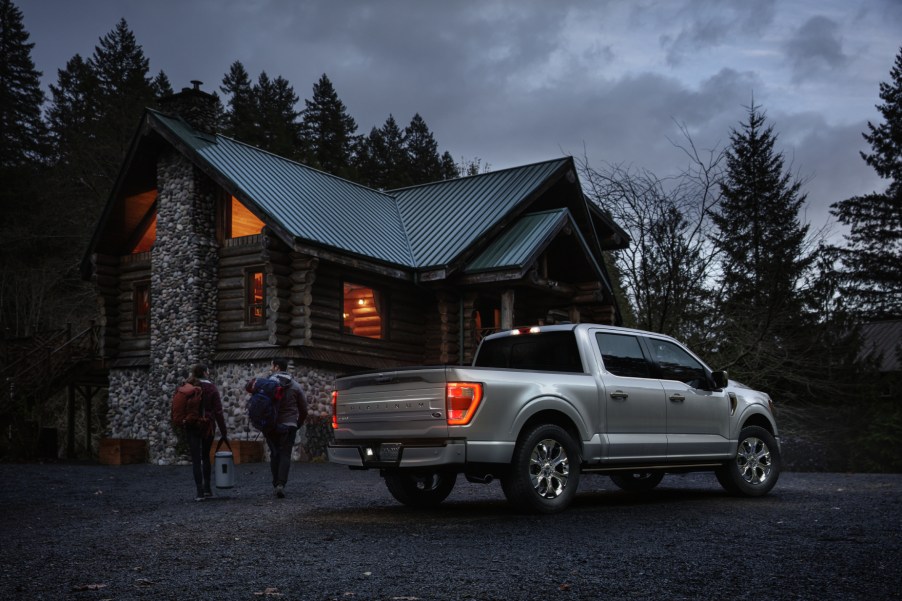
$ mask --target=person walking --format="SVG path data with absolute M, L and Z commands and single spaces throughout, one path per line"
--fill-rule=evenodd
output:
M 297 432 L 306 419 L 308 412 L 306 397 L 300 385 L 287 371 L 288 363 L 286 359 L 277 358 L 272 361 L 269 378 L 276 381 L 283 387 L 281 400 L 278 407 L 277 424 L 275 428 L 264 434 L 270 453 L 270 466 L 274 493 L 277 498 L 284 498 Z
M 202 501 L 213 496 L 211 485 L 212 468 L 211 463 L 211 448 L 217 426 L 223 440 L 227 440 L 227 432 L 219 390 L 211 380 L 208 366 L 201 364 L 194 365 L 186 383 L 201 387 L 203 417 L 199 426 L 185 426 L 186 437 L 193 468 L 193 475 L 196 487 L 195 501 Z

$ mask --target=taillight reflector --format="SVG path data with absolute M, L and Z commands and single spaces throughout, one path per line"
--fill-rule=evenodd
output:
M 338 429 L 337 411 L 338 391 L 334 390 L 331 394 L 332 415 L 331 424 L 333 429 Z
M 483 392 L 482 383 L 462 382 L 449 382 L 446 386 L 446 405 L 447 421 L 449 425 L 465 425 L 469 424 L 481 401 Z

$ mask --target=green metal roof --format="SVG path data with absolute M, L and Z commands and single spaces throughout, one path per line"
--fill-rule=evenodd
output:
M 386 262 L 407 267 L 415 267 L 398 212 L 396 202 L 393 197 L 219 135 L 199 134 L 183 121 L 151 110 L 153 117 L 193 151 L 203 161 L 232 183 L 243 201 L 251 201 L 267 215 L 265 221 L 278 224 L 295 237 Z
M 384 192 L 371 189 L 222 136 L 199 133 L 179 118 L 149 110 L 152 119 L 161 125 L 163 136 L 193 152 L 200 161 L 231 183 L 240 200 L 252 204 L 265 213 L 265 222 L 278 225 L 294 237 L 407 268 L 426 270 L 448 266 L 486 235 L 500 222 L 514 214 L 524 201 L 537 195 L 554 175 L 573 162 L 564 158 L 483 174 Z M 525 240 L 508 240 L 514 245 L 527 244 L 553 222 L 562 218 L 560 211 L 550 211 L 555 216 L 533 217 L 520 223 L 517 230 L 505 233 L 504 239 L 519 233 Z M 500 250 L 495 242 L 492 247 L 497 256 L 481 255 L 486 263 L 518 260 Z M 476 262 L 469 267 L 478 270 L 482 263 Z M 516 254 L 512 246 L 507 252 Z
M 466 274 L 512 268 L 526 268 L 566 224 L 572 223 L 569 210 L 565 208 L 527 214 L 523 216 L 510 226 L 475 259 L 468 264 L 464 270 Z
M 570 159 L 565 158 L 474 176 L 438 182 L 388 192 L 396 197 L 402 222 L 408 237 L 415 264 L 420 269 L 441 267 L 449 264 L 525 200 L 538 191 L 552 175 L 564 166 L 570 164 Z

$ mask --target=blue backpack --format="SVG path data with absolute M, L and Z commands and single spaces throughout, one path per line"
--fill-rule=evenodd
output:
M 282 398 L 283 388 L 278 381 L 267 379 L 254 379 L 247 388 L 252 393 L 247 403 L 248 415 L 252 426 L 265 434 L 276 429 L 279 405 Z

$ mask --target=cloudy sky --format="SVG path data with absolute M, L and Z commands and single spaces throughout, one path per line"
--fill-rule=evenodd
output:
M 390 113 L 404 126 L 417 111 L 423 116 L 441 147 L 458 159 L 478 159 L 496 169 L 569 155 L 588 158 L 591 164 L 616 163 L 650 170 L 661 178 L 679 171 L 687 161 L 672 143 L 682 140 L 679 125 L 685 126 L 698 148 L 725 147 L 731 130 L 745 120 L 751 99 L 763 108 L 779 136 L 778 147 L 797 176 L 807 181 L 808 206 L 805 219 L 817 228 L 828 222 L 829 203 L 886 187 L 858 155 L 869 148 L 861 137 L 868 121 L 879 123 L 879 84 L 886 81 L 902 42 L 902 0 L 887 0 L 421 0 L 14 0 L 24 13 L 25 26 L 36 46 L 31 54 L 47 85 L 56 81 L 57 71 L 76 53 L 89 58 L 99 40 L 124 17 L 149 58 L 152 72 L 165 71 L 176 90 L 198 78 L 206 91 L 215 91 L 233 61 L 240 60 L 255 81 L 261 71 L 287 78 L 301 99 L 310 98 L 313 84 L 326 72 L 362 133 L 382 124 Z

